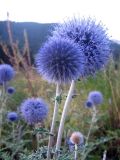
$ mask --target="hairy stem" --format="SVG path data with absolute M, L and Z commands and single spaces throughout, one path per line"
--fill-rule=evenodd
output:
M 107 151 L 105 150 L 103 154 L 103 159 L 101 160 L 106 160 L 107 156 L 106 158 Z
M 70 88 L 68 94 L 67 99 L 66 99 L 62 114 L 62 115 L 59 128 L 57 140 L 56 147 L 56 153 L 59 152 L 61 144 L 62 136 L 64 128 L 64 125 L 67 114 L 70 104 L 72 97 L 72 96 L 74 89 L 75 85 L 75 81 L 73 80 L 72 80 Z
M 77 155 L 78 147 L 76 143 L 75 146 L 75 155 L 74 160 L 77 160 Z
M 3 83 L 3 86 L 1 91 L 0 100 L 0 138 L 1 136 L 2 128 L 3 114 L 4 109 L 6 104 L 7 99 L 6 94 L 6 83 Z
M 50 149 L 52 146 L 53 138 L 55 127 L 55 123 L 57 118 L 58 112 L 58 108 L 59 104 L 57 100 L 57 99 L 55 99 L 55 103 L 53 116 L 52 121 L 51 128 L 50 132 L 48 145 L 47 158 L 49 160 L 50 158 Z M 60 96 L 60 88 L 59 84 L 57 84 L 56 89 L 56 98 L 59 96 Z

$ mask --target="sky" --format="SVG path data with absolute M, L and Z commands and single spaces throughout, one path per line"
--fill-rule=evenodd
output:
M 102 21 L 102 22 L 108 29 L 108 33 L 111 38 L 111 39 L 115 39 L 120 41 L 120 0 L 0 0 L 0 21 L 2 20 L 6 20 L 7 18 L 7 12 L 9 12 L 9 19 L 13 21 L 20 22 L 33 22 L 46 23 L 61 22 L 67 19 L 75 16 L 80 17 L 89 17 L 89 16 L 94 18 L 98 21 Z

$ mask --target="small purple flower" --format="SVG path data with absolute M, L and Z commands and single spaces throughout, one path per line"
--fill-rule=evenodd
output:
M 39 73 L 47 80 L 50 82 L 64 84 L 69 83 L 73 80 L 75 80 L 82 76 L 84 71 L 84 57 L 81 50 L 77 44 L 73 43 L 73 41 L 59 37 L 55 38 L 53 37 L 48 40 L 40 50 L 36 57 L 36 64 L 38 72 Z
M 8 87 L 7 89 L 7 93 L 11 95 L 15 93 L 15 88 L 13 87 Z
M 53 32 L 53 37 L 58 37 L 58 36 L 62 38 L 68 38 L 72 40 L 79 45 L 83 52 L 85 57 L 85 69 L 84 76 L 93 74 L 97 71 L 103 68 L 107 63 L 109 59 L 110 55 L 110 42 L 106 31 L 107 31 L 101 23 L 97 23 L 96 20 L 90 18 L 84 19 L 86 18 L 79 19 L 75 18 L 71 20 L 69 20 L 67 21 L 62 24 L 60 24 L 57 26 L 56 26 L 54 31 Z
M 94 107 L 93 106 L 93 102 L 91 100 L 87 100 L 85 103 L 85 107 L 90 108 Z
M 96 105 L 94 106 L 99 105 L 103 103 L 103 96 L 101 92 L 97 91 L 91 91 L 88 96 L 88 101 L 89 99 L 92 103 L 93 101 L 93 104 Z
M 11 65 L 5 64 L 1 64 L 0 67 L 0 84 L 2 84 L 6 82 L 11 80 L 15 75 L 15 71 L 14 71 L 13 67 L 9 66 Z
M 12 122 L 13 122 L 17 120 L 18 120 L 18 114 L 15 112 L 9 112 L 7 115 L 7 119 Z
M 27 99 L 22 103 L 20 108 L 21 110 L 22 115 L 27 123 L 31 125 L 33 125 L 37 123 L 41 122 L 47 117 L 48 113 L 48 107 L 46 103 L 45 103 L 43 99 L 39 98 L 29 98 Z

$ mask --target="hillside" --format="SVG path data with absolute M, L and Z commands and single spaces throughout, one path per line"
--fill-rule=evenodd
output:
M 54 25 L 56 25 L 52 23 L 50 24 L 44 24 L 29 22 L 21 22 L 23 23 L 19 22 L 20 23 L 16 22 L 12 22 L 10 23 L 13 37 L 14 41 L 18 40 L 17 41 L 19 42 L 19 46 L 20 48 L 23 47 L 24 41 L 24 30 L 26 30 L 28 37 L 31 53 L 34 54 L 36 53 L 42 44 L 43 43 L 45 42 L 47 38 L 50 34 L 50 33 L 53 28 Z M 8 43 L 9 44 L 8 34 L 7 27 L 7 22 L 5 21 L 1 21 L 0 24 L 0 39 L 3 41 Z
M 14 41 L 16 41 L 16 39 L 19 43 L 19 47 L 22 48 L 24 43 L 24 30 L 26 30 L 28 37 L 29 44 L 30 48 L 30 52 L 33 58 L 35 53 L 36 54 L 41 46 L 46 40 L 47 38 L 50 34 L 56 24 L 54 23 L 45 23 L 45 24 L 30 22 L 10 22 L 12 33 Z M 1 21 L 0 24 L 0 39 L 6 43 L 9 44 L 9 41 L 7 27 L 7 22 L 5 21 Z M 111 41 L 111 49 L 115 60 L 118 60 L 120 56 L 120 44 L 115 41 Z M 0 58 L 3 57 L 3 56 L 0 50 Z

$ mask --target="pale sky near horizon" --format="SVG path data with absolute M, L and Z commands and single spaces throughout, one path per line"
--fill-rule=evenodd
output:
M 2 20 L 6 20 L 7 18 L 7 12 L 9 12 L 10 20 L 18 22 L 34 22 L 45 23 L 60 22 L 66 19 L 74 16 L 87 17 L 92 17 L 96 18 L 97 21 L 102 21 L 103 24 L 108 28 L 108 32 L 112 39 L 115 39 L 120 41 L 120 18 L 119 20 L 120 12 L 120 0 L 0 0 L 0 21 Z

